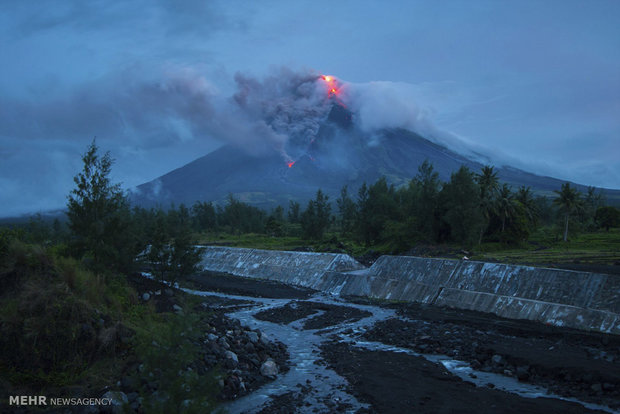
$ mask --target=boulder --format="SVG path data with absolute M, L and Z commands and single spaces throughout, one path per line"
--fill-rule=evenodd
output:
M 236 363 L 238 363 L 238 355 L 231 351 L 226 351 L 225 354 L 226 358 L 229 359 L 233 360 Z
M 261 366 L 260 371 L 261 375 L 268 377 L 275 377 L 278 373 L 278 366 L 273 360 L 269 359 L 268 360 L 264 362 Z
M 248 331 L 250 332 L 247 332 L 248 339 L 254 344 L 258 343 L 259 337 L 257 333 L 253 331 Z

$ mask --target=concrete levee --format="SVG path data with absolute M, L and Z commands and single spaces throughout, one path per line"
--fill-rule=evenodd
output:
M 381 256 L 370 268 L 366 268 L 349 256 L 341 254 L 273 251 L 219 247 L 208 247 L 205 252 L 202 263 L 204 269 L 231 273 L 240 276 L 276 280 L 290 284 L 307 287 L 337 295 L 365 296 L 383 299 L 424 303 L 494 313 L 502 317 L 533 320 L 555 325 L 620 334 L 620 277 L 609 275 L 555 269 L 466 261 L 398 256 Z
M 321 276 L 330 271 L 350 271 L 362 269 L 365 267 L 349 256 L 344 254 L 279 251 L 222 247 L 207 247 L 200 265 L 207 270 L 230 273 L 239 276 L 267 279 L 320 290 Z
M 509 297 L 516 297 L 538 301 L 568 305 L 583 308 L 595 309 L 617 313 L 620 302 L 620 278 L 611 275 L 547 268 L 468 261 L 423 258 L 403 256 L 382 256 L 369 270 L 369 274 L 389 278 L 395 278 L 413 281 L 443 288 L 486 293 Z

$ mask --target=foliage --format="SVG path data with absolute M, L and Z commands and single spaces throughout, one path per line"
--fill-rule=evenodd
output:
M 611 206 L 604 206 L 602 207 L 598 207 L 595 214 L 595 220 L 599 227 L 600 228 L 604 228 L 607 232 L 611 228 L 620 226 L 620 211 L 618 208 Z
M 341 234 L 342 236 L 346 236 L 351 234 L 354 228 L 355 220 L 356 208 L 355 203 L 349 195 L 348 191 L 348 187 L 345 185 L 341 190 L 340 197 L 336 201 L 338 209 L 339 217 L 339 223 Z
M 192 207 L 193 218 L 194 222 L 194 228 L 201 231 L 212 231 L 217 229 L 218 223 L 216 210 L 212 202 L 196 202 Z
M 301 215 L 301 225 L 304 238 L 315 240 L 321 240 L 326 230 L 330 223 L 331 206 L 328 202 L 328 197 L 319 189 L 315 199 L 309 201 L 307 208 Z
M 166 281 L 172 284 L 190 275 L 198 270 L 198 264 L 201 259 L 201 249 L 197 247 L 190 228 L 191 219 L 186 209 L 181 205 L 178 211 L 172 207 L 167 213 L 160 209 L 151 213 L 154 217 L 154 223 L 147 237 L 148 243 L 146 258 L 161 281 Z
M 416 229 L 423 238 L 427 240 L 435 240 L 437 236 L 438 225 L 437 220 L 438 199 L 441 186 L 438 173 L 434 171 L 432 164 L 426 160 L 418 167 L 418 173 L 409 185 L 409 189 L 411 196 L 410 216 L 414 216 L 410 221 L 416 222 Z
M 63 385 L 77 380 L 93 361 L 119 354 L 127 346 L 118 339 L 131 337 L 131 331 L 118 319 L 130 301 L 118 299 L 128 292 L 110 287 L 114 283 L 120 283 L 112 277 L 106 284 L 104 279 L 84 269 L 73 259 L 53 256 L 50 251 L 38 245 L 26 244 L 13 238 L 9 243 L 8 259 L 0 272 L 0 277 L 4 280 L 11 279 L 13 283 L 4 286 L 0 298 L 0 364 L 16 384 L 24 383 L 30 386 Z
M 300 205 L 298 202 L 291 200 L 289 203 L 288 217 L 288 221 L 292 223 L 299 223 L 300 219 Z
M 230 194 L 222 214 L 219 214 L 221 223 L 229 228 L 231 232 L 238 234 L 254 232 L 263 232 L 265 219 L 266 215 L 265 212 L 253 206 L 251 206 L 236 199 Z
M 439 195 L 440 204 L 442 209 L 443 237 L 452 239 L 460 243 L 471 246 L 477 240 L 480 229 L 483 225 L 484 221 L 483 215 L 480 209 L 480 194 L 479 189 L 474 180 L 473 175 L 467 167 L 463 166 L 457 172 L 452 174 L 450 181 L 444 185 L 442 190 Z
M 215 394 L 216 386 L 214 373 L 208 376 L 201 375 L 193 368 L 194 362 L 200 357 L 198 344 L 201 342 L 200 317 L 196 314 L 183 315 L 167 314 L 165 315 L 146 315 L 139 319 L 147 322 L 146 327 L 137 330 L 136 347 L 136 353 L 141 356 L 143 362 L 139 370 L 135 374 L 137 382 L 141 383 L 141 377 L 146 376 L 158 381 L 159 386 L 158 391 L 152 393 L 147 384 L 143 384 L 140 394 L 143 398 L 145 412 L 154 413 L 196 413 L 211 412 L 214 406 L 211 396 Z
M 561 186 L 561 190 L 557 190 L 553 191 L 559 196 L 552 201 L 557 206 L 564 217 L 564 226 L 563 241 L 566 242 L 568 238 L 569 222 L 570 217 L 578 211 L 582 209 L 583 203 L 582 205 L 581 194 L 567 182 Z
M 120 184 L 112 184 L 109 177 L 113 161 L 109 153 L 99 156 L 97 144 L 93 141 L 82 158 L 83 164 L 83 170 L 74 177 L 76 188 L 72 190 L 68 198 L 68 210 L 69 226 L 71 233 L 71 250 L 77 257 L 86 258 L 92 269 L 98 272 L 107 271 L 130 271 L 135 255 L 140 250 L 132 233 L 131 216 L 128 202 L 120 188 Z

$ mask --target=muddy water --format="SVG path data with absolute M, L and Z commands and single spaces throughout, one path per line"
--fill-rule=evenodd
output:
M 299 392 L 304 389 L 304 404 L 296 411 L 301 413 L 333 412 L 335 406 L 346 412 L 353 413 L 367 406 L 348 392 L 346 380 L 327 367 L 320 357 L 320 345 L 326 341 L 336 338 L 341 341 L 363 349 L 403 353 L 416 356 L 421 356 L 434 363 L 443 365 L 448 371 L 464 380 L 485 388 L 492 383 L 494 388 L 529 398 L 536 398 L 542 396 L 578 402 L 585 407 L 614 413 L 615 411 L 605 407 L 564 398 L 550 394 L 543 388 L 520 382 L 513 378 L 492 373 L 473 370 L 466 362 L 459 361 L 446 356 L 420 354 L 408 349 L 388 345 L 378 342 L 361 341 L 358 337 L 376 322 L 396 317 L 394 310 L 372 306 L 349 303 L 324 294 L 318 294 L 306 300 L 326 304 L 353 307 L 370 313 L 372 315 L 353 322 L 340 323 L 326 329 L 310 330 L 301 328 L 305 321 L 321 315 L 322 311 L 313 314 L 288 324 L 279 324 L 258 319 L 253 316 L 260 311 L 282 307 L 288 304 L 294 307 L 294 299 L 269 299 L 190 290 L 185 290 L 190 293 L 203 296 L 216 296 L 234 299 L 254 301 L 253 305 L 240 309 L 231 310 L 228 316 L 239 319 L 242 324 L 253 329 L 259 329 L 270 339 L 279 341 L 287 345 L 290 355 L 290 371 L 279 375 L 276 380 L 248 395 L 226 404 L 224 408 L 232 414 L 258 412 L 273 397 L 290 391 Z

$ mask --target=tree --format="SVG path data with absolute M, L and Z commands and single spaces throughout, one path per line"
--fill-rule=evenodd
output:
M 587 229 L 592 231 L 596 230 L 597 226 L 595 216 L 598 208 L 605 205 L 604 200 L 603 194 L 594 187 L 589 186 L 586 193 L 583 198 L 583 207 L 580 213 L 580 219 Z
M 162 281 L 167 281 L 172 285 L 180 279 L 189 275 L 197 270 L 197 266 L 201 259 L 201 249 L 195 246 L 188 220 L 183 219 L 185 213 L 172 209 L 167 213 L 161 210 L 155 212 L 154 226 L 150 237 L 147 258 L 153 266 L 156 273 Z
M 112 184 L 109 177 L 113 161 L 108 151 L 102 157 L 98 153 L 98 147 L 93 139 L 82 159 L 83 163 L 83 170 L 73 178 L 77 188 L 72 190 L 68 198 L 68 210 L 69 226 L 71 233 L 71 247 L 74 254 L 87 259 L 94 270 L 98 272 L 106 270 L 127 271 L 131 266 L 139 247 L 132 235 L 131 216 L 127 199 L 121 190 L 120 184 Z
M 348 193 L 348 188 L 345 184 L 341 190 L 340 197 L 336 201 L 338 208 L 339 213 L 340 227 L 342 235 L 345 236 L 352 232 L 356 213 L 356 207 L 355 202 L 351 198 Z
M 521 186 L 515 195 L 515 200 L 520 203 L 523 209 L 524 214 L 529 224 L 534 228 L 537 226 L 539 217 L 539 209 L 531 191 L 530 187 Z
M 358 211 L 356 223 L 356 229 L 358 234 L 367 246 L 379 242 L 389 220 L 400 221 L 402 218 L 396 200 L 396 192 L 393 185 L 388 185 L 385 177 L 382 177 L 369 187 L 363 184 L 358 193 Z
M 480 174 L 475 175 L 476 182 L 478 183 L 480 195 L 480 208 L 483 218 L 483 223 L 481 227 L 478 240 L 478 244 L 481 244 L 483 236 L 489 225 L 491 214 L 494 214 L 494 200 L 499 188 L 499 180 L 497 174 L 493 166 L 487 166 L 482 167 Z
M 502 225 L 501 230 L 502 234 L 505 230 L 506 220 L 514 216 L 516 210 L 514 202 L 514 197 L 508 184 L 504 184 L 500 189 L 498 193 L 497 200 L 497 209 L 499 213 Z
M 413 201 L 412 212 L 416 219 L 420 232 L 429 239 L 435 239 L 436 231 L 436 218 L 435 214 L 437 207 L 438 197 L 441 185 L 438 173 L 434 171 L 433 165 L 427 159 L 418 167 L 418 173 L 410 186 L 412 186 L 418 190 L 413 192 L 417 195 Z
M 366 246 L 370 246 L 371 240 L 370 225 L 369 227 L 371 213 L 369 203 L 369 196 L 367 184 L 364 182 L 358 191 L 357 208 L 357 213 L 355 225 L 355 229 L 360 239 L 364 242 Z
M 568 238 L 569 220 L 570 216 L 576 212 L 581 208 L 581 196 L 579 192 L 567 182 L 561 186 L 561 190 L 553 190 L 559 196 L 552 201 L 556 204 L 564 215 L 564 230 L 563 241 L 566 242 Z
M 444 236 L 454 241 L 464 243 L 470 245 L 477 239 L 480 228 L 483 224 L 484 218 L 480 209 L 480 194 L 479 189 L 474 180 L 473 175 L 467 167 L 463 166 L 456 173 L 451 174 L 451 180 L 443 186 L 442 190 L 439 197 L 443 212 L 441 218 L 443 223 L 448 226 L 444 230 Z
M 289 203 L 288 217 L 288 221 L 291 223 L 298 223 L 300 219 L 300 205 L 297 201 L 290 200 Z
M 325 231 L 327 230 L 330 221 L 331 207 L 328 201 L 328 197 L 319 189 L 317 192 L 316 199 L 309 201 L 307 209 L 301 214 L 301 220 L 302 230 L 305 238 L 317 240 L 321 240 Z
M 147 250 L 147 258 L 162 282 L 166 279 L 167 275 L 171 269 L 171 263 L 172 249 L 170 245 L 170 238 L 168 220 L 166 213 L 159 208 L 155 213 L 154 225 L 149 236 L 149 246 Z
M 605 206 L 603 207 L 599 207 L 596 211 L 595 218 L 596 222 L 601 228 L 605 228 L 606 231 L 613 227 L 618 227 L 620 224 L 620 210 L 612 206 Z
M 268 235 L 276 237 L 279 237 L 283 235 L 283 231 L 284 211 L 281 206 L 277 206 L 272 212 L 268 218 L 265 226 L 265 230 Z
M 206 231 L 212 231 L 216 229 L 217 225 L 217 216 L 215 208 L 211 202 L 196 202 L 192 207 L 192 211 L 194 219 L 195 225 L 199 230 Z

